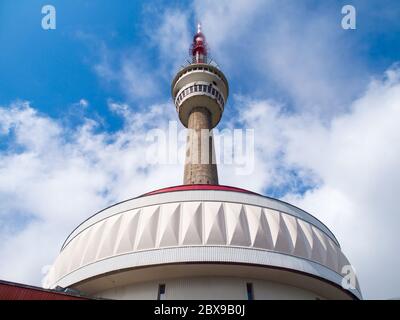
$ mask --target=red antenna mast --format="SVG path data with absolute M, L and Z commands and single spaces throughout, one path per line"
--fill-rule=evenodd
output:
M 192 63 L 208 63 L 207 55 L 208 51 L 208 49 L 205 36 L 204 35 L 201 30 L 201 24 L 199 23 L 197 27 L 197 32 L 193 38 L 193 42 L 190 49 L 190 53 L 192 57 Z

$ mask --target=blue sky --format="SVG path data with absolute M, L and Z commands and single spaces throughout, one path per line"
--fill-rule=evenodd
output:
M 400 293 L 388 276 L 400 265 L 400 260 L 391 261 L 385 251 L 398 250 L 396 233 L 392 226 L 397 224 L 395 200 L 390 196 L 400 183 L 397 172 L 399 135 L 390 121 L 400 114 L 398 105 L 400 46 L 400 3 L 396 0 L 308 1 L 204 1 L 50 0 L 3 0 L 0 5 L 0 237 L 7 245 L 0 248 L 0 255 L 16 264 L 23 263 L 31 266 L 31 271 L 0 267 L 0 277 L 37 284 L 40 280 L 40 268 L 51 263 L 64 237 L 82 220 L 108 204 L 160 187 L 179 184 L 183 171 L 181 166 L 147 166 L 140 163 L 140 154 L 146 151 L 146 144 L 141 140 L 148 129 L 158 127 L 165 128 L 168 121 L 177 119 L 170 96 L 170 83 L 174 74 L 184 62 L 197 21 L 201 21 L 211 49 L 211 55 L 227 76 L 230 86 L 230 96 L 220 127 L 253 128 L 256 133 L 255 173 L 248 177 L 236 176 L 230 168 L 220 167 L 221 182 L 244 187 L 293 202 L 314 214 L 334 231 L 350 259 L 360 271 L 367 297 L 387 298 Z M 371 278 L 375 265 L 365 267 L 370 249 L 365 243 L 373 247 L 390 269 L 382 283 Z M 52 240 L 46 254 L 19 257 L 14 251 L 32 251 L 25 240 L 48 231 L 48 236 L 39 239 L 44 244 Z M 46 4 L 53 4 L 57 11 L 57 30 L 44 31 L 41 27 L 41 7 Z M 341 29 L 341 7 L 346 4 L 353 4 L 357 11 L 357 30 Z M 348 229 L 361 216 L 365 222 L 364 228 Z M 383 207 L 387 215 L 376 214 Z M 385 250 L 376 246 L 380 240 Z M 57 208 L 60 202 L 65 204 L 63 209 Z
M 0 61 L 2 89 L 0 93 L 0 104 L 7 104 L 18 98 L 31 101 L 39 110 L 53 117 L 62 117 L 69 105 L 82 98 L 88 99 L 95 108 L 90 108 L 89 113 L 95 112 L 106 119 L 107 127 L 112 130 L 121 124 L 108 112 L 107 100 L 111 98 L 120 101 L 127 99 L 123 91 L 113 84 L 108 85 L 100 80 L 93 69 L 93 64 L 100 60 L 99 51 L 103 45 L 111 49 L 116 56 L 125 51 L 136 50 L 141 57 L 139 62 L 146 64 L 149 71 L 158 73 L 160 66 L 184 59 L 186 51 L 179 56 L 162 56 L 150 35 L 161 23 L 160 19 L 166 10 L 186 10 L 189 25 L 195 26 L 195 14 L 192 3 L 185 1 L 154 1 L 150 2 L 130 1 L 53 1 L 58 13 L 57 20 L 58 28 L 54 31 L 45 31 L 40 28 L 41 18 L 41 7 L 48 2 L 33 0 L 16 1 L 2 1 L 0 8 L 0 42 L 2 46 Z M 356 32 L 340 30 L 340 9 L 347 1 L 301 1 L 301 5 L 288 1 L 283 1 L 281 5 L 266 13 L 260 12 L 260 22 L 255 24 L 272 28 L 268 24 L 280 19 L 282 6 L 284 12 L 282 19 L 296 11 L 296 23 L 300 26 L 312 17 L 324 14 L 324 19 L 330 20 L 329 32 L 333 33 L 332 37 L 338 37 L 343 47 L 347 48 L 347 53 L 338 48 L 337 55 L 343 58 L 340 76 L 346 78 L 357 66 L 357 72 L 363 72 L 367 75 L 381 73 L 399 58 L 400 45 L 398 39 L 399 22 L 398 18 L 399 6 L 395 1 L 353 1 L 358 11 L 358 28 Z M 260 75 L 256 68 L 246 71 L 249 77 L 244 82 L 243 73 L 246 69 L 246 61 L 249 57 L 246 51 L 234 50 L 247 42 L 252 45 L 257 39 L 257 29 L 254 29 L 254 38 L 240 39 L 241 44 L 224 44 L 228 49 L 232 47 L 231 55 L 243 65 L 235 70 L 225 70 L 229 78 L 232 91 L 244 94 L 251 92 L 255 96 L 263 98 L 272 96 L 296 104 L 282 86 L 272 77 L 259 79 Z M 151 102 L 168 99 L 171 72 L 157 78 L 160 90 L 145 98 Z M 248 83 L 258 79 L 267 85 L 255 87 Z M 225 57 L 220 54 L 216 58 L 220 65 L 224 66 Z M 143 101 L 133 98 L 134 106 L 142 106 Z M 330 49 L 336 50 L 332 43 Z M 272 15 L 275 19 L 266 19 Z

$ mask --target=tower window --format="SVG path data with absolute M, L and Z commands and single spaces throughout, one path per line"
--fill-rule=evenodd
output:
M 156 299 L 161 300 L 165 300 L 166 285 L 164 284 L 160 284 L 158 290 L 158 298 Z
M 211 86 L 212 85 L 208 86 L 208 93 L 211 93 Z
M 216 93 L 215 89 L 213 87 L 212 91 L 212 95 L 215 95 Z
M 198 87 L 199 86 L 195 85 L 194 90 L 196 92 L 198 92 Z
M 252 283 L 248 283 L 246 284 L 247 294 L 247 299 L 250 300 L 254 300 L 254 294 L 253 285 Z
M 190 93 L 193 93 L 193 87 L 190 87 Z

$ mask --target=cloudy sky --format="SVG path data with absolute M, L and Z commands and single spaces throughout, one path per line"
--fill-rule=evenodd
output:
M 249 128 L 255 131 L 254 171 L 245 176 L 237 174 L 233 165 L 220 165 L 220 184 L 238 186 L 288 201 L 307 210 L 321 220 L 335 233 L 344 251 L 357 271 L 364 297 L 384 299 L 400 296 L 400 242 L 398 233 L 400 214 L 397 203 L 400 187 L 400 3 L 396 0 L 315 1 L 311 0 L 182 1 L 74 0 L 2 0 L 0 7 L 0 279 L 39 285 L 69 232 L 86 218 L 108 205 L 159 188 L 182 183 L 183 169 L 181 163 L 155 164 L 143 160 L 149 146 L 146 133 L 153 129 L 167 129 L 170 121 L 177 119 L 170 95 L 170 80 L 187 58 L 189 44 L 197 22 L 201 21 L 211 49 L 211 55 L 230 80 L 230 96 L 220 128 Z M 51 3 L 57 9 L 57 29 L 45 31 L 41 28 L 42 6 Z M 342 30 L 341 7 L 350 3 L 357 9 L 357 30 Z

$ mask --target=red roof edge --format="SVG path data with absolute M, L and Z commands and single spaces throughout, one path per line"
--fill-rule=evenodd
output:
M 64 292 L 60 292 L 53 290 L 27 285 L 16 283 L 0 280 L 0 300 L 87 300 L 90 298 L 82 296 Z
M 147 196 L 152 195 L 169 192 L 182 191 L 204 190 L 226 191 L 239 192 L 243 193 L 256 194 L 254 192 L 247 190 L 235 187 L 222 185 L 197 184 L 196 184 L 192 185 L 183 185 L 168 187 L 156 190 L 144 194 L 141 196 Z

